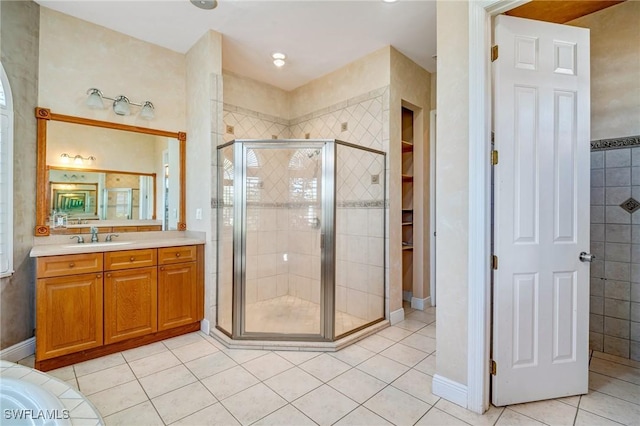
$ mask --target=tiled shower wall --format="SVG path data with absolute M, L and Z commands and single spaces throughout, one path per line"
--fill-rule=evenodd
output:
M 640 361 L 640 147 L 636 148 L 621 148 L 592 151 L 591 156 L 591 249 L 596 258 L 591 267 L 590 334 L 590 349 Z

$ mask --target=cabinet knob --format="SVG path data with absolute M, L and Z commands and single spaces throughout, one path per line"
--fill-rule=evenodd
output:
M 110 273 L 109 272 L 106 276 L 108 277 L 106 278 L 109 278 L 113 275 Z
M 136 259 L 133 257 L 134 256 L 130 257 L 130 261 L 132 262 Z
M 75 264 L 74 262 L 70 262 L 69 265 L 70 268 L 72 268 L 76 265 Z
M 176 257 L 180 257 L 181 255 L 181 253 L 177 252 L 176 253 Z
M 100 278 L 103 276 L 101 274 L 97 274 L 96 277 L 96 278 Z
M 160 267 L 160 271 L 164 271 L 165 269 L 165 267 Z

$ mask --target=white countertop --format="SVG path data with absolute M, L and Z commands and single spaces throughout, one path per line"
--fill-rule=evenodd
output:
M 183 231 L 159 231 L 153 232 L 121 233 L 119 237 L 113 239 L 113 242 L 104 242 L 105 234 L 99 234 L 100 243 L 90 243 L 90 236 L 84 235 L 85 243 L 77 243 L 71 240 L 70 235 L 45 237 L 38 237 L 34 239 L 35 244 L 30 253 L 30 257 L 37 257 L 61 255 L 102 252 L 167 247 L 190 245 L 205 244 L 205 234 L 201 232 Z

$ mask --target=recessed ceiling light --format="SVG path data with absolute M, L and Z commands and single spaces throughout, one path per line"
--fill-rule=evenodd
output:
M 209 10 L 213 9 L 217 7 L 217 1 L 215 0 L 190 0 L 192 4 L 199 8 L 207 10 Z
M 272 54 L 273 62 L 275 66 L 280 67 L 284 66 L 286 62 L 285 63 L 286 56 L 285 54 L 278 52 Z

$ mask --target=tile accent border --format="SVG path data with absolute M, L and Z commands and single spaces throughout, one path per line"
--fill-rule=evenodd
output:
M 456 382 L 440 375 L 436 374 L 433 376 L 432 387 L 432 393 L 438 396 L 456 404 L 464 408 L 468 408 L 467 391 L 467 386 Z
M 591 141 L 591 151 L 598 151 L 631 147 L 640 146 L 640 135 L 636 136 L 633 136 L 617 138 L 605 139 Z

